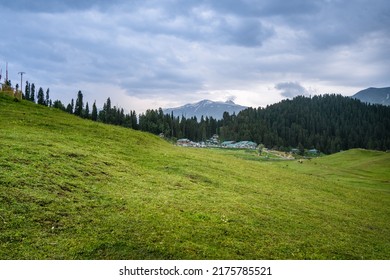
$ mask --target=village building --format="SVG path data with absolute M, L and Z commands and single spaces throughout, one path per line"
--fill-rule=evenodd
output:
M 232 147 L 242 149 L 256 149 L 257 145 L 257 143 L 250 141 L 242 141 L 232 144 Z
M 177 144 L 178 146 L 189 147 L 199 147 L 202 145 L 198 144 L 200 143 L 194 142 L 186 138 L 181 138 L 183 139 L 179 139 L 177 140 Z
M 218 134 L 214 134 L 210 139 L 210 142 L 213 144 L 219 144 L 220 140 L 219 142 L 219 135 Z
M 308 150 L 308 153 L 312 155 L 318 155 L 319 153 L 320 152 L 316 149 L 312 149 Z
M 225 141 L 221 143 L 221 147 L 227 147 L 232 145 L 237 142 L 234 141 Z

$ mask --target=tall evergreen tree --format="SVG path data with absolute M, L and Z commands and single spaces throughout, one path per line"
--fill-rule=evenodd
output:
M 130 112 L 131 123 L 131 127 L 134 129 L 138 129 L 137 116 L 135 111 L 134 110 Z
M 108 97 L 106 102 L 103 107 L 104 114 L 105 118 L 105 123 L 112 123 L 113 115 L 113 111 L 111 107 L 111 102 L 110 97 Z
M 46 105 L 45 103 L 44 92 L 41 86 L 38 91 L 37 99 L 37 103 L 40 105 Z
M 84 118 L 89 119 L 90 118 L 89 105 L 87 101 L 83 116 Z
M 98 116 L 96 104 L 96 100 L 93 104 L 92 109 L 91 119 L 94 121 L 97 121 L 97 116 Z
M 35 102 L 35 85 L 33 82 L 31 85 L 30 97 L 30 101 Z
M 83 95 L 81 91 L 78 91 L 78 93 L 75 105 L 74 114 L 78 116 L 82 116 L 83 108 Z
M 45 102 L 46 106 L 50 106 L 50 102 L 49 91 L 50 91 L 48 87 L 46 93 Z
M 26 81 L 25 92 L 25 98 L 26 100 L 30 100 L 30 88 L 31 88 L 29 83 L 30 82 Z

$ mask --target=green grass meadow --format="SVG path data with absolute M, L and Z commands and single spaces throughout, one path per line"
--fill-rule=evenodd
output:
M 189 259 L 390 259 L 390 153 L 362 150 L 352 150 L 301 162 L 288 160 L 263 160 L 253 152 L 177 147 L 151 134 L 85 120 L 54 109 L 23 101 L 16 102 L 11 98 L 0 94 L 0 259 Z

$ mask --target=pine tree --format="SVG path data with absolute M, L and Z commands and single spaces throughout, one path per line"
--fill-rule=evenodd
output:
M 93 104 L 92 109 L 91 119 L 94 121 L 97 121 L 97 116 L 98 116 L 96 104 L 96 100 Z
M 29 83 L 30 82 L 26 81 L 25 92 L 25 98 L 26 100 L 30 100 L 30 88 L 31 88 Z
M 35 102 L 35 85 L 33 82 L 31 85 L 30 97 L 30 101 Z
M 133 110 L 131 113 L 131 125 L 133 129 L 138 129 L 137 116 L 135 111 Z
M 89 105 L 87 101 L 83 116 L 84 118 L 89 119 L 90 118 Z
M 82 116 L 83 106 L 83 96 L 81 91 L 79 91 L 77 97 L 76 101 L 75 106 L 74 114 L 78 116 Z
M 66 111 L 71 114 L 73 114 L 74 106 L 74 98 L 73 100 L 72 98 L 71 103 L 68 104 L 66 108 Z
M 50 102 L 49 91 L 50 91 L 48 87 L 47 89 L 46 93 L 46 97 L 45 102 L 46 106 L 50 106 Z
M 111 106 L 111 101 L 109 97 L 108 98 L 106 102 L 103 107 L 104 111 L 104 115 L 103 122 L 111 124 L 113 119 L 113 114 Z
M 37 99 L 37 103 L 40 105 L 46 105 L 45 102 L 44 96 L 44 92 L 41 86 L 38 91 Z

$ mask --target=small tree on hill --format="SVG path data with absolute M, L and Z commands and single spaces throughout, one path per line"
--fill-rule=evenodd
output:
M 72 98 L 71 103 L 68 104 L 66 108 L 66 111 L 71 114 L 73 114 L 74 105 L 74 101 Z
M 66 108 L 65 107 L 60 100 L 55 100 L 53 104 L 53 108 L 57 108 L 62 110 L 65 111 L 66 111 Z

